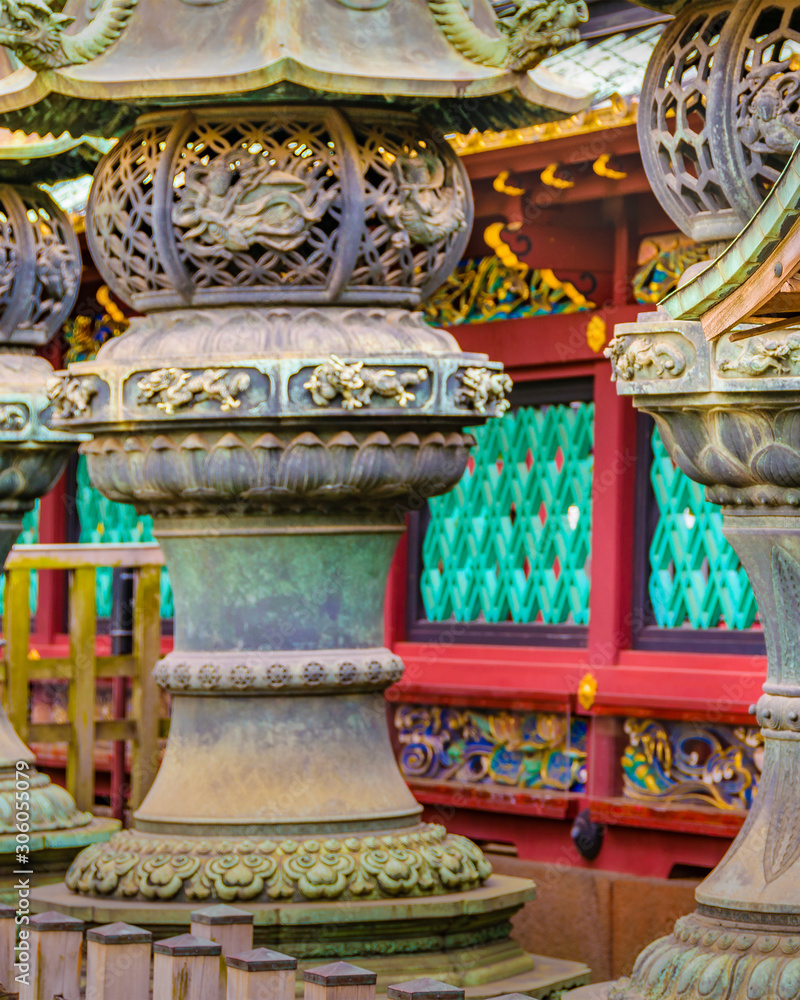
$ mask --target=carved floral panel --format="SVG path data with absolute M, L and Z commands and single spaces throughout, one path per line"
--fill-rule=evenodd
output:
M 693 806 L 709 806 L 726 811 L 749 809 L 756 793 L 761 773 L 764 741 L 758 727 L 714 725 L 702 722 L 666 722 L 650 719 L 628 719 L 625 724 L 627 743 L 622 759 L 624 797 L 644 802 L 670 802 Z
M 481 785 L 492 784 L 523 789 L 578 792 L 585 788 L 587 749 L 586 745 L 587 721 L 560 714 L 435 706 L 401 705 L 396 709 L 394 719 L 400 750 L 399 760 L 401 771 L 407 779 L 429 779 Z

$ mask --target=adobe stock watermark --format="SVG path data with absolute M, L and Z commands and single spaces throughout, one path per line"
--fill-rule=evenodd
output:
M 12 873 L 18 877 L 14 887 L 17 893 L 16 924 L 18 928 L 18 942 L 16 947 L 15 982 L 19 984 L 30 985 L 30 949 L 28 924 L 30 920 L 30 895 L 32 872 L 30 857 L 30 794 L 29 765 L 27 761 L 19 760 L 16 764 L 15 793 L 15 852 L 17 867 Z

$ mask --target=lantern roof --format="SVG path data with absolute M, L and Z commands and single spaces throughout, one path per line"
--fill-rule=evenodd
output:
M 136 113 L 170 104 L 286 100 L 390 103 L 394 107 L 414 108 L 450 131 L 521 126 L 579 112 L 590 104 L 593 93 L 545 70 L 540 61 L 577 41 L 588 12 L 584 0 L 517 0 L 512 14 L 499 15 L 488 0 L 69 0 L 59 14 L 57 0 L 2 0 L 0 7 L 0 43 L 14 54 L 0 58 L 0 114 L 30 108 L 27 119 L 12 120 L 14 127 L 58 119 L 76 135 L 76 129 L 104 134 L 121 127 L 120 106 Z M 75 102 L 93 102 L 86 115 L 74 110 Z

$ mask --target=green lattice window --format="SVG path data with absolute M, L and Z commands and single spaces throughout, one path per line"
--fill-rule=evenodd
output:
M 80 529 L 79 542 L 96 544 L 100 543 L 117 544 L 153 542 L 152 520 L 149 516 L 139 517 L 132 506 L 110 501 L 92 487 L 89 479 L 85 456 L 79 456 L 77 468 L 76 503 Z M 112 579 L 113 571 L 109 568 L 100 568 L 96 575 L 96 591 L 97 613 L 100 617 L 109 617 L 112 609 Z M 161 580 L 161 613 L 164 618 L 173 617 L 173 603 L 171 587 L 167 571 L 163 570 Z
M 569 404 L 526 406 L 473 430 L 477 440 L 466 475 L 452 493 L 429 502 L 430 519 L 422 547 L 420 589 L 428 621 L 442 621 L 586 626 L 589 616 L 594 410 L 593 403 L 581 402 Z
M 649 550 L 649 593 L 656 625 L 661 628 L 716 629 L 747 630 L 753 626 L 757 616 L 756 602 L 747 577 L 736 554 L 722 534 L 722 514 L 719 507 L 706 501 L 703 487 L 694 482 L 672 463 L 658 431 L 654 428 L 652 440 L 653 457 L 651 480 L 658 512 L 658 520 Z
M 39 502 L 37 501 L 33 509 L 24 515 L 22 532 L 17 540 L 17 544 L 36 544 L 39 539 Z M 35 614 L 38 598 L 38 574 L 33 569 L 30 573 L 30 605 L 31 615 Z M 2 614 L 5 583 L 5 574 L 0 573 L 0 614 Z

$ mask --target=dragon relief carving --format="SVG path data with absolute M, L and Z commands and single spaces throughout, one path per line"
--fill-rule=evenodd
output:
M 150 402 L 154 397 L 158 397 L 157 407 L 170 415 L 178 409 L 200 401 L 215 399 L 219 401 L 223 412 L 238 408 L 242 402 L 236 397 L 249 388 L 250 376 L 245 372 L 230 373 L 225 369 L 207 369 L 203 373 L 194 375 L 179 368 L 158 369 L 137 382 L 138 402 Z
M 58 420 L 65 420 L 88 413 L 90 408 L 90 402 L 97 392 L 97 387 L 93 379 L 78 379 L 65 375 L 51 378 L 47 381 L 46 390 L 47 396 L 52 404 L 54 418 Z
M 623 337 L 614 339 L 604 353 L 604 357 L 611 359 L 613 371 L 612 381 L 633 381 L 638 373 L 651 366 L 655 369 L 654 377 L 658 379 L 678 378 L 685 372 L 687 365 L 686 359 L 681 351 L 671 343 L 657 342 L 649 337 L 633 339 Z
M 772 338 L 755 338 L 748 340 L 737 357 L 724 359 L 719 364 L 720 372 L 736 373 L 749 376 L 758 376 L 766 374 L 783 375 L 797 374 L 800 363 L 800 335 L 791 335 L 783 340 Z
M 489 67 L 504 68 L 517 72 L 527 72 L 559 50 L 577 43 L 580 38 L 579 26 L 589 19 L 588 7 L 584 1 L 570 2 L 563 0 L 517 0 L 514 11 L 497 17 L 500 37 L 493 37 L 480 30 L 473 21 L 461 0 L 428 0 L 431 12 L 438 26 L 453 47 L 469 60 Z
M 348 364 L 333 354 L 328 361 L 316 367 L 304 388 L 309 391 L 315 404 L 319 406 L 329 406 L 340 394 L 343 398 L 342 408 L 352 410 L 370 406 L 373 394 L 393 400 L 403 408 L 416 397 L 407 388 L 427 381 L 429 374 L 427 369 L 421 368 L 417 371 L 398 375 L 394 370 L 364 368 L 364 361 Z
M 391 242 L 400 249 L 414 245 L 429 246 L 442 241 L 454 233 L 464 230 L 468 225 L 461 194 L 455 180 L 455 169 L 452 165 L 448 170 L 440 157 L 427 153 L 398 157 L 391 166 L 398 185 L 398 194 L 378 206 L 379 216 L 395 231 Z
M 195 163 L 187 169 L 185 183 L 173 214 L 174 223 L 187 231 L 182 239 L 192 252 L 205 255 L 245 251 L 256 244 L 281 252 L 295 250 L 304 243 L 313 224 L 321 220 L 338 194 L 336 187 L 327 187 L 329 180 L 324 170 L 319 177 L 303 177 L 273 167 L 265 157 L 238 149 L 215 158 L 208 163 Z
M 461 390 L 457 398 L 458 405 L 469 407 L 480 414 L 485 414 L 488 406 L 494 405 L 497 417 L 503 414 L 512 406 L 506 397 L 513 387 L 513 381 L 506 373 L 494 372 L 484 368 L 469 368 L 460 374 Z
M 73 35 L 67 34 L 65 30 L 75 19 L 55 11 L 47 0 L 0 0 L 0 45 L 7 47 L 27 66 L 39 72 L 85 63 L 101 55 L 119 38 L 134 10 L 137 0 L 102 0 L 96 15 L 88 25 Z

